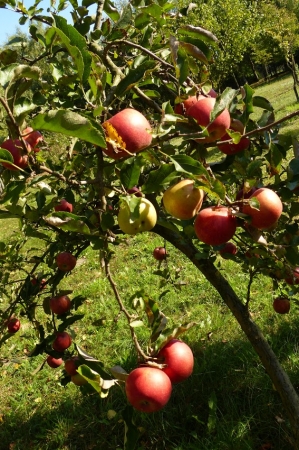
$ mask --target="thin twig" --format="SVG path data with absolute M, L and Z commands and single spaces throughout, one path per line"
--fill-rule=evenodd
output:
M 150 359 L 150 357 L 145 354 L 140 345 L 134 330 L 131 326 L 130 324 L 133 317 L 130 314 L 125 307 L 123 303 L 117 288 L 117 286 L 111 274 L 109 264 L 106 257 L 105 260 L 105 270 L 107 278 L 113 291 L 120 308 L 120 311 L 124 313 L 128 322 L 132 338 L 133 341 L 138 355 L 140 356 L 146 361 Z

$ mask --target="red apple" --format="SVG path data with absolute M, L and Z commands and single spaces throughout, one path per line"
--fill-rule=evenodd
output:
M 40 282 L 40 285 L 39 290 L 45 289 L 47 284 L 47 280 L 46 279 L 42 279 Z M 31 280 L 31 284 L 34 286 L 36 286 L 38 281 L 36 278 L 32 278 Z
M 70 298 L 66 295 L 62 295 L 60 296 L 52 297 L 49 302 L 50 308 L 53 313 L 58 314 L 58 315 L 63 314 L 69 311 L 71 307 L 71 303 Z
M 25 141 L 32 147 L 34 152 L 38 152 L 40 150 L 36 148 L 36 147 L 39 142 L 43 140 L 43 136 L 42 135 L 39 131 L 35 130 L 32 129 L 34 128 L 28 127 L 22 131 L 22 136 Z
M 274 299 L 273 303 L 273 307 L 276 312 L 280 314 L 287 314 L 290 310 L 290 302 L 288 298 L 282 297 L 278 297 Z
M 272 190 L 268 188 L 260 188 L 251 195 L 250 199 L 255 198 L 259 201 L 259 209 L 253 208 L 248 204 L 244 204 L 242 208 L 242 212 L 250 216 L 251 220 L 250 224 L 254 227 L 260 229 L 267 229 L 274 225 L 278 220 L 282 212 L 283 208 L 282 202 L 277 194 Z
M 193 218 L 201 208 L 204 196 L 204 191 L 196 187 L 194 181 L 188 179 L 184 179 L 175 184 L 171 186 L 164 192 L 163 197 L 163 204 L 165 209 L 169 214 L 178 219 L 183 220 L 187 220 Z
M 125 151 L 125 149 L 130 153 L 135 154 L 141 151 L 150 145 L 152 141 L 151 126 L 147 119 L 138 110 L 127 108 L 119 112 L 103 123 L 103 127 L 106 133 L 107 147 L 104 151 L 105 154 L 116 160 L 130 156 L 130 154 Z
M 166 373 L 170 379 L 172 383 L 177 383 L 182 381 L 189 377 L 192 373 L 194 364 L 194 359 L 193 354 L 189 346 L 183 342 L 176 339 L 172 339 L 161 349 L 157 355 L 157 358 L 162 360 L 162 363 L 167 364 L 166 368 L 162 369 L 164 373 Z
M 231 120 L 229 111 L 225 108 L 212 122 L 210 117 L 216 102 L 216 99 L 211 97 L 206 98 L 202 99 L 189 108 L 188 112 L 188 116 L 192 117 L 197 121 L 199 125 L 206 128 L 209 133 L 209 136 L 201 138 L 196 141 L 201 142 L 212 142 L 217 140 L 221 138 L 226 132 L 226 131 L 230 126 Z
M 50 355 L 49 354 L 46 361 L 48 365 L 52 368 L 58 368 L 63 362 L 62 358 L 55 358 Z
M 181 103 L 176 104 L 174 107 L 174 112 L 181 115 L 186 116 L 188 115 L 188 111 L 190 108 L 192 106 L 200 100 L 207 97 L 201 95 L 197 95 L 199 96 L 190 96 L 185 100 Z
M 160 261 L 165 260 L 167 256 L 167 252 L 165 247 L 156 247 L 153 252 L 153 255 L 156 260 Z
M 77 356 L 75 356 L 71 358 L 66 360 L 64 368 L 68 375 L 72 376 L 77 374 L 77 369 L 79 366 L 79 357 Z
M 73 270 L 76 265 L 77 260 L 75 256 L 68 252 L 61 252 L 63 253 L 59 253 L 56 257 L 56 263 L 58 267 L 61 271 L 67 272 Z
M 299 284 L 299 267 L 295 267 L 291 272 L 288 268 L 287 271 L 287 275 L 285 278 L 285 282 L 290 285 L 295 285 Z
M 218 96 L 218 94 L 213 88 L 208 92 L 208 96 L 215 98 L 219 97 Z
M 55 211 L 62 211 L 72 213 L 73 209 L 73 205 L 70 203 L 65 199 L 61 199 L 59 204 L 54 207 Z
M 142 193 L 141 192 L 137 186 L 135 186 L 131 188 L 126 191 L 130 194 L 134 194 L 137 197 L 142 197 Z
M 20 328 L 21 324 L 19 319 L 16 318 L 12 318 L 8 320 L 7 324 L 7 328 L 9 333 L 16 333 Z
M 66 332 L 58 332 L 56 335 L 55 339 L 52 344 L 53 349 L 59 352 L 62 352 L 68 348 L 69 348 L 72 342 L 72 339 L 70 335 Z
M 172 385 L 169 377 L 160 369 L 146 366 L 147 367 L 140 367 L 133 370 L 129 375 L 126 381 L 125 389 L 127 398 L 130 404 L 137 410 L 147 413 L 155 412 L 163 408 L 169 400 L 172 392 Z
M 226 242 L 222 248 L 221 248 L 219 252 L 221 256 L 225 259 L 226 259 L 228 254 L 234 255 L 237 253 L 237 249 L 236 245 L 232 242 Z
M 23 155 L 23 148 L 22 143 L 20 140 L 16 139 L 8 139 L 1 144 L 0 147 L 9 151 L 11 154 L 13 158 L 13 163 L 17 166 L 22 169 L 26 168 L 28 165 L 28 155 L 26 154 Z M 18 170 L 10 164 L 8 163 L 1 163 L 3 166 L 9 169 L 14 171 Z M 30 147 L 28 143 L 28 151 L 30 151 Z
M 236 217 L 232 215 L 230 208 L 221 206 L 213 206 L 201 210 L 198 214 L 195 220 L 194 225 L 195 232 L 198 238 L 199 239 L 206 244 L 212 245 L 214 246 L 224 244 L 232 238 L 236 231 L 237 223 Z
M 238 153 L 248 148 L 250 144 L 250 139 L 247 137 L 241 137 L 240 141 L 236 144 L 232 142 L 222 143 L 218 143 L 217 146 L 222 153 L 229 155 L 233 155 Z M 244 132 L 244 126 L 240 120 L 236 119 L 231 119 L 230 130 L 239 132 L 241 134 L 245 133 Z M 231 138 L 228 133 L 226 133 L 221 137 L 221 141 L 231 140 Z
M 252 187 L 252 188 L 246 191 L 246 189 L 242 188 L 239 190 L 236 196 L 236 200 L 239 200 L 246 199 L 250 198 L 253 193 L 259 188 L 255 187 Z

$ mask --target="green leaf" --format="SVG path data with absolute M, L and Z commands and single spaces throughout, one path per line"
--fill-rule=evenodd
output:
M 95 358 L 85 352 L 82 348 L 75 344 L 79 357 L 84 361 L 85 365 L 86 365 L 92 369 L 100 374 L 103 379 L 107 380 L 112 379 L 111 375 L 104 370 L 104 364 Z
M 209 409 L 208 424 L 207 423 L 208 431 L 209 433 L 213 432 L 215 429 L 217 421 L 217 399 L 215 391 L 213 391 L 210 396 L 208 402 Z
M 23 97 L 21 97 L 15 102 L 14 107 L 14 113 L 16 120 L 17 118 L 18 123 L 22 122 L 26 115 L 35 110 L 38 107 L 32 101 L 27 98 Z
M 32 122 L 31 125 L 34 129 L 58 132 L 68 136 L 73 136 L 103 148 L 106 148 L 106 142 L 104 132 L 101 126 L 95 121 L 89 118 L 87 118 L 77 113 L 67 110 L 56 110 L 44 114 L 40 114 L 35 117 Z
M 198 48 L 204 54 L 206 59 L 210 62 L 212 62 L 212 58 L 213 56 L 211 48 L 204 42 L 200 39 L 184 35 L 184 40 L 180 40 L 180 43 L 189 44 L 190 44 Z
M 84 314 L 79 314 L 75 315 L 71 315 L 73 316 L 66 318 L 68 319 L 63 320 L 63 322 L 59 325 L 58 330 L 60 332 L 64 331 L 65 329 L 77 321 L 81 320 L 84 318 Z
M 40 78 L 41 74 L 42 73 L 40 68 L 36 66 L 18 65 L 14 70 L 12 80 L 10 81 L 16 80 L 22 78 L 28 78 L 32 79 L 37 80 Z
M 205 55 L 202 50 L 201 50 L 196 46 L 190 43 L 180 41 L 180 45 L 185 51 L 187 53 L 192 56 L 196 59 L 204 63 L 204 64 L 208 64 L 209 61 Z
M 0 83 L 3 88 L 6 88 L 11 81 L 13 77 L 14 73 L 14 71 L 19 65 L 17 63 L 11 64 L 10 65 L 0 69 Z
M 51 225 L 64 230 L 64 231 L 68 231 L 83 234 L 89 235 L 90 233 L 89 227 L 86 224 L 80 217 L 70 213 L 64 212 L 56 212 L 43 217 L 44 220 Z
M 142 158 L 135 157 L 133 158 L 128 158 L 122 165 L 120 173 L 120 179 L 125 188 L 129 189 L 133 187 L 138 184 L 139 179 L 141 171 L 141 167 L 143 166 L 143 162 Z
M 189 73 L 189 60 L 187 55 L 185 49 L 180 46 L 179 47 L 177 53 L 176 68 L 176 72 L 179 79 L 180 84 L 183 84 L 187 78 Z
M 114 225 L 114 217 L 111 213 L 107 212 L 103 213 L 102 212 L 101 221 L 101 227 L 103 231 L 105 231 L 112 228 Z
M 0 160 L 1 162 L 6 161 L 12 162 L 12 164 L 14 160 L 12 155 L 8 150 L 4 149 L 1 148 L 0 150 Z M 0 146 L 1 147 L 1 144 Z
M 268 111 L 273 111 L 274 109 L 270 102 L 265 98 L 260 96 L 253 96 L 253 106 L 262 108 Z
M 55 21 L 57 28 L 53 27 L 67 49 L 70 55 L 73 59 L 76 65 L 78 72 L 80 78 L 83 83 L 87 82 L 90 73 L 92 58 L 87 49 L 87 44 L 85 38 L 72 26 L 67 23 L 66 19 L 59 16 L 55 16 Z
M 142 187 L 142 191 L 146 194 L 152 193 L 159 192 L 164 188 L 164 186 L 171 182 L 171 181 L 177 177 L 177 172 L 173 164 L 162 164 L 159 168 L 150 172 L 147 179 L 145 183 Z
M 245 96 L 243 100 L 245 104 L 245 110 L 243 114 L 244 114 L 247 121 L 248 116 L 254 111 L 253 104 L 253 98 L 254 90 L 247 84 L 245 84 L 243 88 L 245 93 Z
M 124 448 L 124 450 L 134 450 L 141 435 L 141 433 L 138 428 L 135 424 L 133 420 L 133 410 L 132 406 L 128 405 L 128 407 L 127 405 L 122 413 L 122 415 L 125 426 Z
M 0 53 L 0 59 L 1 63 L 5 66 L 16 62 L 18 58 L 18 52 L 15 50 L 10 49 L 6 49 Z
M 195 38 L 200 39 L 210 44 L 214 44 L 218 42 L 217 38 L 214 34 L 207 30 L 203 28 L 190 25 L 184 25 L 184 26 L 178 29 L 178 33 L 180 34 L 189 36 Z
M 215 105 L 212 112 L 211 113 L 211 121 L 213 121 L 224 109 L 228 109 L 229 110 L 230 105 L 237 93 L 237 90 L 235 90 L 231 88 L 226 88 L 222 94 L 220 95 L 222 96 L 217 97 Z
M 119 20 L 120 16 L 118 11 L 113 2 L 109 0 L 105 0 L 104 7 L 104 12 L 115 22 L 117 22 Z M 92 1 L 90 0 L 83 0 L 83 5 L 85 5 L 85 3 L 84 2 L 87 1 Z M 92 2 L 95 3 L 96 3 L 96 1 Z M 90 6 L 88 5 L 86 5 L 86 6 Z
M 176 171 L 181 172 L 189 173 L 195 175 L 203 175 L 209 177 L 208 173 L 204 166 L 198 161 L 195 160 L 189 156 L 185 155 L 177 155 L 173 156 L 169 156 L 170 160 L 174 163 Z
M 131 89 L 136 83 L 142 79 L 147 71 L 152 70 L 156 67 L 156 62 L 152 61 L 145 61 L 144 63 L 140 65 L 136 68 L 129 70 L 128 74 L 120 81 L 116 89 L 115 90 L 115 94 L 116 96 L 120 96 L 124 94 L 127 90 Z

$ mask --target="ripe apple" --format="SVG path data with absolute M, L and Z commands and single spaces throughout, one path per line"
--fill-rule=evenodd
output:
M 252 187 L 252 188 L 246 191 L 246 189 L 242 188 L 237 192 L 236 199 L 237 200 L 247 199 L 251 197 L 251 196 L 258 188 L 256 187 Z
M 274 299 L 273 303 L 273 307 L 276 312 L 280 314 L 287 314 L 290 310 L 290 301 L 288 298 L 284 297 L 278 297 Z
M 221 248 L 219 252 L 221 256 L 225 259 L 226 259 L 228 254 L 234 255 L 237 253 L 237 249 L 236 245 L 232 242 L 226 242 L 222 248 Z
M 230 240 L 235 233 L 237 225 L 236 217 L 232 215 L 230 208 L 222 206 L 213 206 L 201 210 L 198 214 L 195 220 L 194 225 L 195 232 L 198 238 L 199 239 L 206 244 L 212 245 L 214 246 L 223 244 Z
M 201 95 L 197 95 L 199 96 L 190 96 L 185 100 L 181 103 L 176 104 L 174 107 L 174 111 L 175 113 L 181 115 L 186 116 L 188 115 L 188 111 L 190 108 L 192 106 L 200 100 L 207 97 Z
M 69 311 L 71 307 L 71 303 L 70 298 L 66 295 L 59 295 L 61 296 L 52 297 L 49 302 L 49 305 L 52 312 L 59 315 L 65 313 Z
M 142 193 L 141 192 L 137 186 L 135 186 L 131 188 L 126 191 L 130 194 L 134 194 L 137 197 L 142 197 Z
M 123 232 L 127 234 L 134 235 L 140 232 L 148 231 L 152 229 L 155 225 L 157 221 L 157 214 L 155 208 L 151 202 L 145 198 L 140 198 L 139 207 L 139 214 L 137 218 L 132 218 L 130 210 L 128 204 L 124 202 L 121 206 L 119 210 L 118 217 L 118 223 L 120 228 Z
M 241 137 L 240 141 L 236 144 L 232 142 L 222 143 L 218 143 L 217 146 L 222 153 L 229 155 L 233 155 L 238 153 L 248 148 L 250 144 L 250 139 L 247 137 Z M 240 120 L 236 119 L 231 119 L 230 130 L 239 132 L 241 134 L 245 133 L 244 132 L 244 126 Z M 225 133 L 221 138 L 222 141 L 230 140 L 231 138 L 228 133 Z
M 285 282 L 290 285 L 295 285 L 299 284 L 299 267 L 295 267 L 291 272 L 288 268 L 287 271 L 287 275 L 285 278 Z
M 210 135 L 196 140 L 199 142 L 212 142 L 217 140 L 221 138 L 226 132 L 226 131 L 230 126 L 231 120 L 229 111 L 225 109 L 211 122 L 210 116 L 216 103 L 216 99 L 212 97 L 209 97 L 202 99 L 189 108 L 188 112 L 188 116 L 193 117 L 197 121 L 199 125 L 206 128 Z
M 58 267 L 61 271 L 66 272 L 71 271 L 76 265 L 77 260 L 75 256 L 68 252 L 60 252 L 56 257 L 56 263 Z
M 75 356 L 71 358 L 66 360 L 64 368 L 68 375 L 72 376 L 77 374 L 77 369 L 79 366 L 79 357 L 77 356 Z
M 66 332 L 57 332 L 56 335 L 55 339 L 52 344 L 53 349 L 59 352 L 62 352 L 68 348 L 69 348 L 72 342 L 72 339 L 70 335 Z
M 182 381 L 189 377 L 192 373 L 194 364 L 194 359 L 193 354 L 189 346 L 185 343 L 181 341 L 176 339 L 172 339 L 158 352 L 157 357 L 158 359 L 162 359 L 162 363 L 167 364 L 166 368 L 162 369 L 164 373 L 166 373 L 170 379 L 172 383 L 177 383 Z
M 62 358 L 55 358 L 50 355 L 49 354 L 46 361 L 48 365 L 52 368 L 58 368 L 63 362 Z
M 150 145 L 152 141 L 151 126 L 147 119 L 137 110 L 131 108 L 127 108 L 119 112 L 103 123 L 103 127 L 106 133 L 107 147 L 104 151 L 105 154 L 116 160 L 131 156 L 124 149 L 131 153 L 135 154 L 141 151 Z
M 12 318 L 8 320 L 7 324 L 7 328 L 9 333 L 16 333 L 20 328 L 21 324 L 19 319 L 16 318 Z
M 198 212 L 201 208 L 204 196 L 204 191 L 194 186 L 194 180 L 185 179 L 168 188 L 163 195 L 163 204 L 166 211 L 172 216 L 181 220 L 187 220 L 193 218 Z
M 169 400 L 172 392 L 172 385 L 169 377 L 161 369 L 145 366 L 134 369 L 129 375 L 126 381 L 125 388 L 127 398 L 130 404 L 137 410 L 147 413 L 155 412 L 163 408 Z
M 153 255 L 156 260 L 160 261 L 165 260 L 167 256 L 167 252 L 165 247 L 156 247 L 153 252 Z
M 87 384 L 89 382 L 80 374 L 78 373 L 71 376 L 71 380 L 75 385 L 80 386 Z
M 218 94 L 213 88 L 208 92 L 208 96 L 215 98 L 219 97 L 218 96 Z
M 47 280 L 46 279 L 42 279 L 40 282 L 39 290 L 41 290 L 45 289 L 47 284 Z M 34 286 L 36 286 L 38 281 L 37 278 L 32 278 L 31 280 L 31 284 Z
M 272 190 L 268 188 L 260 188 L 253 193 L 250 197 L 250 199 L 255 198 L 259 201 L 259 209 L 255 209 L 248 204 L 244 204 L 242 208 L 242 212 L 250 216 L 251 220 L 250 224 L 254 227 L 260 229 L 267 229 L 274 225 L 278 220 L 282 212 L 283 208 L 282 202 L 277 194 Z
M 22 136 L 23 138 L 32 148 L 34 152 L 38 152 L 39 150 L 40 149 L 36 148 L 37 144 L 44 139 L 43 138 L 42 134 L 39 131 L 35 130 L 32 129 L 34 128 L 28 127 L 22 131 Z
M 62 211 L 72 213 L 73 209 L 73 205 L 71 203 L 67 202 L 67 200 L 63 198 L 64 199 L 61 199 L 59 204 L 54 207 L 55 211 Z
M 28 155 L 24 154 L 23 156 L 23 148 L 22 143 L 20 140 L 16 139 L 8 139 L 1 144 L 0 147 L 9 151 L 11 154 L 13 158 L 13 163 L 17 166 L 22 169 L 26 168 L 28 165 Z M 3 166 L 9 169 L 14 171 L 18 170 L 10 164 L 8 163 L 1 163 Z M 31 149 L 28 143 L 28 152 Z

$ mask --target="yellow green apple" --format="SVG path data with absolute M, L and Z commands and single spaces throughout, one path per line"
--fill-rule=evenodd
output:
M 118 215 L 118 223 L 120 228 L 123 232 L 127 234 L 134 235 L 140 232 L 148 231 L 152 229 L 155 225 L 157 221 L 157 214 L 154 206 L 148 199 L 144 198 L 139 198 L 135 197 L 123 201 L 120 207 Z
M 193 180 L 184 179 L 174 185 L 169 187 L 163 194 L 163 204 L 166 211 L 172 216 L 181 220 L 186 220 L 190 219 L 196 215 L 201 208 L 204 196 L 204 191 L 196 187 Z

